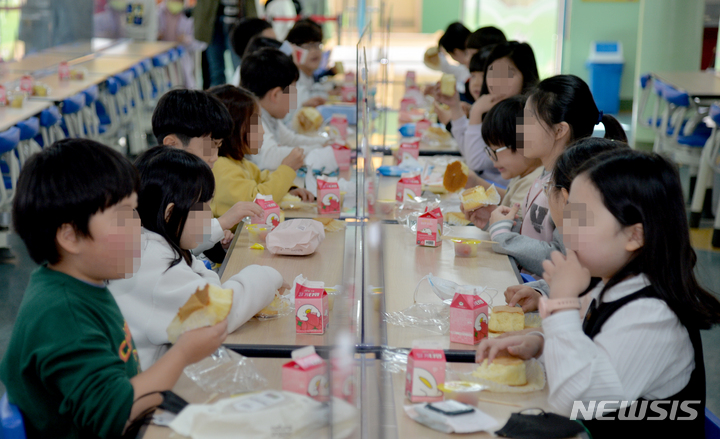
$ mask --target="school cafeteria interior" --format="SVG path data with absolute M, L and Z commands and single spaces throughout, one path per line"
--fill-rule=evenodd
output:
M 478 348 L 515 329 L 543 335 L 542 299 L 531 311 L 505 307 L 517 286 L 543 279 L 542 269 L 531 272 L 468 213 L 464 191 L 473 172 L 469 139 L 476 108 L 500 86 L 489 86 L 495 60 L 507 60 L 525 82 L 534 70 L 535 82 L 523 87 L 525 114 L 540 82 L 558 75 L 574 75 L 587 84 L 599 114 L 592 137 L 605 137 L 605 114 L 617 119 L 632 149 L 660 155 L 676 165 L 682 187 L 690 238 L 697 260 L 694 271 L 700 286 L 720 299 L 720 58 L 717 54 L 720 0 L 0 0 L 0 353 L 3 369 L 28 364 L 32 360 L 6 354 L 31 275 L 39 269 L 13 225 L 12 214 L 25 164 L 61 139 L 89 139 L 106 145 L 133 161 L 158 143 L 152 125 L 154 109 L 164 95 L 178 89 L 206 90 L 223 84 L 244 85 L 242 61 L 254 54 L 238 52 L 236 41 L 249 19 L 262 19 L 276 41 L 262 43 L 291 57 L 299 69 L 298 94 L 304 78 L 325 94 L 309 108 L 320 119 L 311 132 L 289 122 L 285 130 L 325 139 L 330 161 L 320 169 L 308 160 L 298 170 L 292 186 L 312 192 L 310 201 L 288 195 L 261 208 L 277 210 L 284 222 L 309 221 L 322 224 L 301 253 L 284 253 L 271 245 L 272 230 L 284 227 L 247 217 L 224 236 L 233 236 L 219 257 L 196 255 L 223 285 L 252 264 L 275 268 L 291 288 L 226 337 L 220 350 L 185 370 L 171 390 L 181 401 L 146 414 L 136 438 L 310 437 L 367 438 L 514 437 L 599 437 L 555 403 L 564 389 L 544 357 L 521 360 L 523 383 L 507 384 L 506 371 L 475 363 Z M 705 407 L 700 411 L 707 439 L 720 436 L 720 325 L 700 330 L 705 370 Z M 33 437 L 5 382 L 0 382 L 0 438 Z M 322 41 L 297 42 L 295 28 L 311 19 Z M 518 412 L 538 419 L 543 412 L 563 416 L 557 423 L 528 421 L 525 435 L 518 430 Z M 620 388 L 613 397 L 665 399 L 645 388 L 622 394 L 623 379 L 611 371 Z M 491 27 L 505 34 L 497 45 L 478 46 L 474 36 Z M 492 317 L 525 315 L 518 328 L 497 330 Z M 501 150 L 491 148 L 479 126 L 474 137 L 496 163 Z M 616 356 L 589 341 L 593 354 L 612 366 Z M 481 171 L 475 177 L 498 186 L 505 195 L 509 180 L 493 180 Z M 531 47 L 532 69 L 519 58 L 517 46 Z M 460 169 L 461 186 L 448 188 L 450 169 Z M 302 69 L 319 49 L 323 54 L 308 76 Z M 498 204 L 488 187 L 480 187 L 486 204 Z M 468 128 L 460 137 L 455 107 Z M 76 430 L 83 433 L 82 416 L 71 414 Z M 486 83 L 475 92 L 472 85 L 477 73 Z M 60 392 L 53 382 L 43 382 L 49 395 Z M 111 437 L 93 432 L 80 437 Z M 624 438 L 621 424 L 613 432 Z M 494 56 L 501 45 L 509 51 Z

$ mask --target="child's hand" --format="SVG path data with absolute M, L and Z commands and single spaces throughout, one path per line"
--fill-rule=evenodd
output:
M 485 206 L 479 208 L 472 211 L 465 211 L 461 203 L 461 210 L 465 215 L 466 219 L 470 221 L 477 227 L 483 230 L 487 225 L 491 216 L 492 212 L 497 209 L 498 206 L 493 205 Z
M 234 233 L 229 230 L 224 230 L 224 236 L 222 240 L 221 239 L 221 244 L 224 250 L 228 250 L 230 245 L 231 245 L 234 235 Z
M 537 310 L 541 294 L 532 288 L 524 285 L 509 286 L 504 293 L 506 301 L 509 306 L 513 307 L 519 304 L 522 306 L 523 312 L 531 312 Z
M 470 112 L 469 120 L 469 124 L 474 125 L 482 123 L 482 116 L 490 110 L 495 104 L 501 100 L 499 95 L 494 95 L 490 94 L 486 94 L 479 97 L 472 106 Z
M 294 195 L 300 197 L 303 202 L 312 202 L 315 200 L 315 196 L 309 191 L 305 189 L 301 188 L 296 188 L 290 191 L 289 190 L 289 194 Z
M 589 287 L 591 276 L 589 270 L 581 265 L 575 252 L 571 249 L 567 249 L 567 257 L 558 251 L 553 252 L 550 259 L 543 261 L 543 277 L 550 286 L 550 297 L 554 299 L 563 298 L 576 298 Z
M 519 204 L 515 204 L 512 208 L 505 206 L 500 206 L 491 213 L 489 221 L 490 225 L 503 220 L 511 220 L 515 226 L 515 221 L 519 218 L 518 213 L 520 206 Z
M 445 125 L 452 120 L 452 111 L 449 109 L 443 109 L 443 108 L 439 106 L 437 102 L 433 103 L 435 111 L 438 117 L 438 121 L 444 125 Z
M 227 319 L 213 326 L 200 328 L 183 333 L 178 339 L 173 348 L 180 350 L 184 357 L 186 365 L 193 364 L 203 359 L 214 352 L 220 347 L 227 336 Z
M 303 103 L 302 102 L 302 107 L 316 107 L 324 104 L 326 101 L 323 97 L 317 96 L 309 99 Z
M 453 96 L 449 96 L 445 95 L 441 92 L 441 87 L 439 81 L 436 85 L 434 97 L 437 102 L 444 104 L 450 107 L 451 116 L 451 120 L 455 120 L 463 117 L 464 113 L 462 109 L 459 94 L 456 90 Z
M 460 103 L 462 109 L 466 117 L 470 118 L 470 111 L 472 107 L 472 105 L 467 102 L 464 102 L 464 101 Z
M 537 335 L 515 335 L 507 337 L 488 339 L 483 339 L 480 343 L 476 352 L 476 362 L 481 364 L 485 358 L 490 363 L 498 356 L 506 356 L 511 355 L 525 360 L 539 356 L 542 351 L 544 344 L 543 338 Z
M 244 218 L 248 216 L 260 216 L 263 214 L 263 210 L 260 206 L 253 202 L 239 202 L 234 205 L 224 214 L 220 217 L 218 219 L 224 231 L 225 230 L 230 229 L 240 222 Z
M 300 148 L 296 146 L 289 154 L 281 163 L 282 164 L 288 166 L 296 171 L 304 165 L 304 151 Z

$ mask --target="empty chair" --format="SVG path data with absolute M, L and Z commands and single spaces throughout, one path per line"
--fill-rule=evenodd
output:
M 58 107 L 53 106 L 42 111 L 39 118 L 40 128 L 40 139 L 39 143 L 43 146 L 48 146 L 53 143 L 66 137 L 61 127 L 62 116 Z
M 87 89 L 82 92 L 85 98 L 85 105 L 82 111 L 82 118 L 85 131 L 88 137 L 95 140 L 99 140 L 100 132 L 100 122 L 97 113 L 96 106 L 99 96 L 99 87 L 96 85 Z
M 15 187 L 16 187 L 19 174 L 19 162 L 15 152 L 20 140 L 20 129 L 16 127 L 12 127 L 7 130 L 0 133 L 0 169 L 2 176 L 2 181 L 0 185 L 0 253 L 5 253 L 9 250 L 8 238 L 10 222 L 10 214 Z
M 64 125 L 67 132 L 68 137 L 75 138 L 85 136 L 84 128 L 81 113 L 85 105 L 85 97 L 81 92 L 61 102 L 61 109 L 63 116 Z
M 170 56 L 168 52 L 152 57 L 153 68 L 151 71 L 152 80 L 158 97 L 165 93 L 171 86 L 167 68 L 170 63 Z
M 20 131 L 20 141 L 17 150 L 20 166 L 21 168 L 28 158 L 35 153 L 41 151 L 40 145 L 35 141 L 35 137 L 37 137 L 40 132 L 40 120 L 36 117 L 32 117 L 15 125 Z
M 640 125 L 647 128 L 656 128 L 656 121 L 652 118 L 646 119 L 644 115 L 648 102 L 653 91 L 653 79 L 650 74 L 646 74 L 639 77 L 641 92 L 637 112 L 638 118 L 637 120 Z

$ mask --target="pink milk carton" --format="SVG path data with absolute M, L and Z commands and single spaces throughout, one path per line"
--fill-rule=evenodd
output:
M 419 157 L 419 153 L 420 143 L 419 138 L 415 137 L 410 138 L 406 138 L 402 139 L 400 145 L 399 150 L 400 162 L 402 162 L 402 158 L 406 153 L 416 159 L 420 158 Z
M 8 105 L 6 89 L 5 88 L 3 85 L 0 85 L 0 107 Z
M 357 94 L 356 85 L 345 84 L 341 86 L 341 101 L 348 103 L 353 103 L 357 101 Z
M 271 195 L 267 195 L 257 194 L 254 202 L 260 206 L 263 210 L 263 216 L 255 216 L 251 217 L 251 224 L 265 224 L 276 227 L 280 224 L 280 208 L 274 201 Z
M 71 75 L 70 68 L 67 62 L 61 62 L 58 67 L 58 72 L 59 80 L 62 81 L 67 81 L 71 79 Z
M 406 88 L 416 86 L 416 72 L 414 71 L 407 71 L 405 80 L 405 84 Z
M 408 399 L 412 402 L 429 402 L 442 401 L 444 397 L 443 392 L 439 390 L 438 386 L 444 384 L 445 378 L 446 361 L 443 349 L 431 349 L 413 348 L 408 355 L 406 381 L 406 388 L 405 392 Z
M 292 351 L 291 356 L 293 360 L 283 365 L 282 370 L 282 390 L 289 391 L 308 396 L 319 401 L 324 401 L 328 400 L 329 392 L 329 386 L 326 374 L 327 368 L 325 361 L 316 353 L 313 346 L 306 346 L 306 347 Z
M 344 78 L 344 83 L 350 84 L 354 84 L 356 81 L 355 73 L 353 72 L 346 72 Z
M 401 100 L 400 105 L 400 112 L 409 112 L 415 109 L 417 106 L 415 99 L 409 97 L 405 97 Z
M 423 119 L 417 122 L 416 121 L 415 136 L 420 137 L 426 132 L 431 125 L 431 122 L 427 119 Z
M 437 247 L 443 243 L 441 239 L 443 224 L 443 215 L 440 208 L 436 208 L 430 211 L 429 212 L 426 207 L 426 212 L 419 216 L 416 228 L 417 244 L 422 246 Z
M 296 282 L 295 289 L 295 297 L 296 333 L 313 334 L 323 334 L 329 323 L 329 304 L 328 295 L 324 287 L 324 283 L 319 281 L 310 281 L 302 277 Z
M 338 137 L 339 137 L 344 141 L 347 137 L 348 123 L 347 116 L 343 114 L 333 114 L 329 124 L 331 128 L 332 126 Z
M 351 150 L 344 141 L 336 141 L 331 144 L 335 158 L 340 170 L 349 170 L 351 162 Z
M 319 176 L 317 179 L 317 194 L 318 212 L 321 214 L 327 214 L 340 213 L 341 209 L 340 200 L 340 191 L 337 177 Z
M 331 358 L 332 374 L 332 395 L 336 397 L 344 400 L 351 404 L 355 404 L 355 388 L 354 365 L 352 357 L 350 357 L 349 362 L 342 358 Z
M 20 82 L 20 90 L 28 94 L 28 95 L 32 95 L 33 85 L 33 77 L 29 75 L 25 75 L 21 77 Z
M 420 197 L 422 193 L 422 183 L 420 174 L 416 172 L 411 173 L 403 173 L 396 187 L 396 201 L 401 202 L 412 200 L 416 197 Z
M 470 292 L 464 293 L 456 292 L 450 307 L 450 341 L 453 342 L 471 345 L 477 344 L 484 338 L 488 337 L 488 304 L 480 297 Z

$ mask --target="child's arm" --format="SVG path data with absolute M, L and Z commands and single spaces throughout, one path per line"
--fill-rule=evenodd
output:
M 272 302 L 276 292 L 283 286 L 284 280 L 278 271 L 270 267 L 264 266 L 252 265 L 245 268 L 222 285 L 225 288 L 232 288 L 234 292 L 232 309 L 228 318 L 228 330 L 230 334 Z
M 281 146 L 281 144 L 269 130 L 266 126 L 265 129 L 262 146 L 259 153 L 256 155 L 246 156 L 262 170 L 275 170 L 279 168 L 285 159 L 295 148 L 291 146 Z M 287 129 L 281 122 L 277 126 Z
M 279 204 L 282 199 L 288 192 L 292 186 L 296 173 L 291 167 L 281 164 L 274 172 L 266 171 L 258 172 L 256 176 L 250 175 L 238 166 L 232 164 L 219 168 L 216 163 L 216 169 L 213 170 L 216 177 L 216 183 L 215 202 L 226 206 L 233 205 L 239 201 L 253 201 L 258 193 L 272 195 L 275 202 Z
M 205 251 L 209 249 L 214 247 L 217 242 L 221 240 L 224 236 L 224 230 L 220 222 L 214 217 L 211 222 L 211 234 L 203 234 L 203 242 L 196 247 L 190 251 L 196 256 L 201 254 Z
M 283 124 L 278 124 L 277 136 L 276 140 L 279 145 L 303 148 L 306 152 L 323 146 L 328 140 L 323 137 L 311 137 L 295 133 Z
M 565 252 L 565 247 L 563 244 L 561 235 L 556 228 L 553 232 L 553 238 L 551 242 L 543 241 L 527 237 L 511 230 L 519 230 L 519 223 L 513 228 L 512 221 L 508 220 L 504 220 L 495 223 L 490 226 L 488 230 L 491 235 L 491 239 L 498 243 L 493 245 L 493 250 L 498 253 L 505 254 L 516 259 L 518 264 L 531 273 L 538 275 L 542 275 L 543 271 L 542 262 L 549 257 L 553 251 Z

